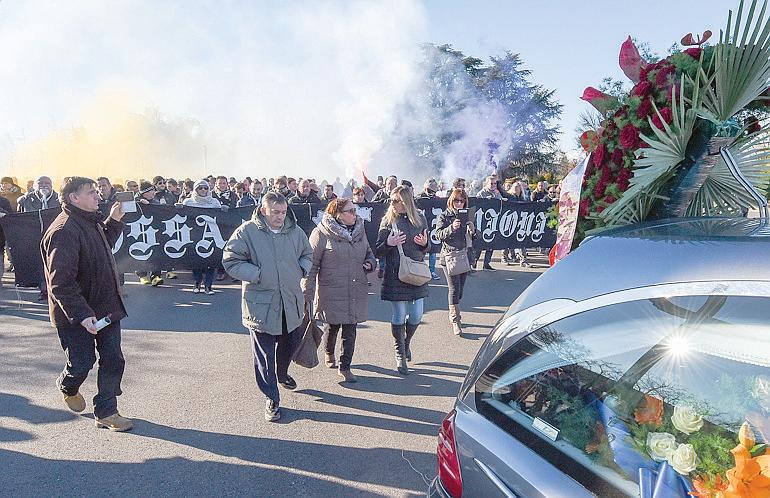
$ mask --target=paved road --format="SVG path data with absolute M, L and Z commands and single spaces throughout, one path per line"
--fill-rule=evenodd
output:
M 467 367 L 487 334 L 512 300 L 544 270 L 544 258 L 538 268 L 480 272 L 469 278 L 463 303 L 466 337 L 454 337 L 447 322 L 445 281 L 432 282 L 423 323 L 413 341 L 413 372 L 405 378 L 395 373 L 389 324 L 389 306 L 380 300 L 376 277 L 370 300 L 370 321 L 360 327 L 353 367 L 360 380 L 353 385 L 341 385 L 335 372 L 322 365 L 310 371 L 294 365 L 290 371 L 300 385 L 295 393 L 283 392 L 281 423 L 271 424 L 263 421 L 264 400 L 255 385 L 249 338 L 239 321 L 239 285 L 222 285 L 215 296 L 194 295 L 186 273 L 168 287 L 148 288 L 129 278 L 125 290 L 130 317 L 123 322 L 123 346 L 127 362 L 120 405 L 121 413 L 135 419 L 135 430 L 121 434 L 93 428 L 91 397 L 95 392 L 95 371 L 81 389 L 90 405 L 82 416 L 69 413 L 53 383 L 64 362 L 55 332 L 47 322 L 47 307 L 35 302 L 36 291 L 11 289 L 8 273 L 0 293 L 0 496 L 158 496 L 162 495 L 257 496 L 423 496 L 435 471 L 435 450 L 437 427 L 450 408 Z

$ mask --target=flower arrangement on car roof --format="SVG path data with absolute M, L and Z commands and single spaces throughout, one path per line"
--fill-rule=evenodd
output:
M 603 116 L 600 129 L 584 132 L 580 143 L 591 156 L 585 172 L 580 201 L 576 241 L 581 240 L 587 232 L 604 227 L 636 223 L 651 219 L 682 216 L 738 216 L 757 203 L 731 173 L 719 154 L 720 147 L 727 147 L 744 176 L 757 190 L 766 191 L 770 178 L 770 129 L 761 127 L 760 116 L 765 115 L 770 77 L 770 23 L 765 15 L 767 4 L 752 0 L 745 5 L 742 0 L 736 15 L 730 12 L 726 29 L 720 32 L 718 43 L 709 46 L 710 30 L 698 38 L 689 33 L 681 41 L 686 48 L 654 63 L 645 61 L 630 37 L 621 46 L 619 62 L 624 74 L 635 84 L 629 92 L 619 97 L 610 96 L 592 87 L 586 89 L 582 98 L 592 104 Z

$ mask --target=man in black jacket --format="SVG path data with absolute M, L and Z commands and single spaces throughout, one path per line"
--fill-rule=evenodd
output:
M 312 191 L 310 187 L 310 183 L 307 179 L 303 179 L 298 185 L 296 195 L 290 198 L 288 202 L 290 205 L 301 204 L 306 204 L 321 203 L 321 201 L 314 191 Z
M 153 179 L 153 184 L 155 188 L 155 200 L 158 201 L 158 204 L 167 205 L 172 205 L 172 206 L 178 202 L 178 196 L 170 192 L 167 188 L 167 184 L 165 179 L 161 176 L 155 176 Z
M 49 311 L 51 323 L 56 329 L 67 359 L 66 366 L 56 382 L 67 405 L 72 411 L 82 412 L 87 405 L 79 389 L 96 361 L 96 352 L 99 352 L 98 391 L 93 400 L 96 426 L 114 431 L 130 430 L 133 425 L 131 420 L 120 416 L 117 409 L 117 396 L 121 394 L 120 386 L 125 363 L 121 348 L 121 335 L 120 320 L 127 315 L 121 292 L 116 264 L 111 249 L 123 231 L 121 203 L 114 203 L 106 221 L 98 211 L 100 198 L 94 180 L 72 176 L 62 190 L 63 211 L 53 222 L 44 235 L 41 245 L 45 274 L 49 291 Z M 98 321 L 106 317 L 111 322 L 103 328 L 97 328 Z
M 55 208 L 61 207 L 58 195 L 53 189 L 52 184 L 52 180 L 46 176 L 40 176 L 34 182 L 32 191 L 25 194 L 17 200 L 17 212 L 32 212 L 44 209 Z
M 115 202 L 115 197 L 116 191 L 107 177 L 98 177 L 97 180 L 97 187 L 99 192 L 100 198 L 100 202 L 105 203 L 109 203 L 111 204 Z
M 236 192 L 230 189 L 229 186 L 227 177 L 223 176 L 218 176 L 216 179 L 216 188 L 212 193 L 213 197 L 220 201 L 222 206 L 226 206 L 227 209 L 231 209 L 237 207 L 238 198 Z

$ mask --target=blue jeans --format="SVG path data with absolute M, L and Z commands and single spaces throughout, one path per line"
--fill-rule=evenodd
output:
M 211 288 L 213 283 L 214 278 L 215 270 L 214 268 L 206 268 L 205 270 L 203 269 L 194 270 L 192 271 L 194 278 L 196 287 L 200 287 L 201 282 L 204 281 L 204 285 L 206 289 Z M 205 276 L 205 281 L 203 280 Z
M 399 325 L 407 322 L 411 325 L 418 325 L 420 322 L 423 314 L 424 298 L 421 298 L 413 301 L 391 301 L 392 309 L 392 314 L 391 323 L 395 325 Z
M 429 254 L 429 269 L 432 275 L 436 273 L 436 265 L 437 253 L 432 252 L 430 253 Z

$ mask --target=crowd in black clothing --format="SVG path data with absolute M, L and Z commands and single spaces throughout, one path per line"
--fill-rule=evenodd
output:
M 101 202 L 113 204 L 117 192 L 130 191 L 138 203 L 160 205 L 184 205 L 201 206 L 195 201 L 197 189 L 202 181 L 207 184 L 210 197 L 217 202 L 216 206 L 204 204 L 203 207 L 215 207 L 225 210 L 246 206 L 258 206 L 266 192 L 282 193 L 290 205 L 305 204 L 324 204 L 338 197 L 351 199 L 354 203 L 371 202 L 389 202 L 391 193 L 399 186 L 409 187 L 415 194 L 415 199 L 447 198 L 456 188 L 463 191 L 470 197 L 493 198 L 524 202 L 558 199 L 558 187 L 540 181 L 532 189 L 526 179 L 507 179 L 501 182 L 494 173 L 481 181 L 473 180 L 468 186 L 465 179 L 456 177 L 449 186 L 442 181 L 432 178 L 427 179 L 419 191 L 406 179 L 399 180 L 396 176 L 378 176 L 375 182 L 364 175 L 360 184 L 351 178 L 344 186 L 338 177 L 334 182 L 323 181 L 319 184 L 314 178 L 296 178 L 285 176 L 274 178 L 253 178 L 248 176 L 239 181 L 234 177 L 210 175 L 198 181 L 187 178 L 183 180 L 156 176 L 151 180 L 127 180 L 125 185 L 113 184 L 108 177 L 97 178 L 97 186 Z M 60 200 L 49 177 L 41 176 L 27 184 L 26 189 L 19 187 L 11 177 L 4 177 L 0 183 L 0 217 L 10 213 L 36 211 L 42 209 L 61 207 Z M 503 250 L 503 261 L 509 264 L 517 262 L 523 266 L 528 265 L 526 250 Z M 142 284 L 156 286 L 164 282 L 161 270 L 148 274 L 141 272 L 137 273 Z M 434 279 L 439 279 L 436 269 L 436 254 L 429 254 L 430 271 Z M 485 251 L 483 269 L 493 271 L 491 261 L 492 251 Z M 0 262 L 4 262 L 4 235 L 0 228 Z M 212 293 L 208 277 L 212 269 L 202 269 L 207 281 L 206 292 Z M 40 282 L 40 300 L 46 300 L 45 282 Z M 225 280 L 225 273 L 219 269 L 215 279 Z M 378 276 L 382 278 L 385 266 L 381 263 L 378 268 Z M 164 278 L 173 279 L 177 276 L 170 270 Z M 475 269 L 480 255 L 475 254 L 472 262 Z M 5 264 L 0 267 L 1 276 Z

